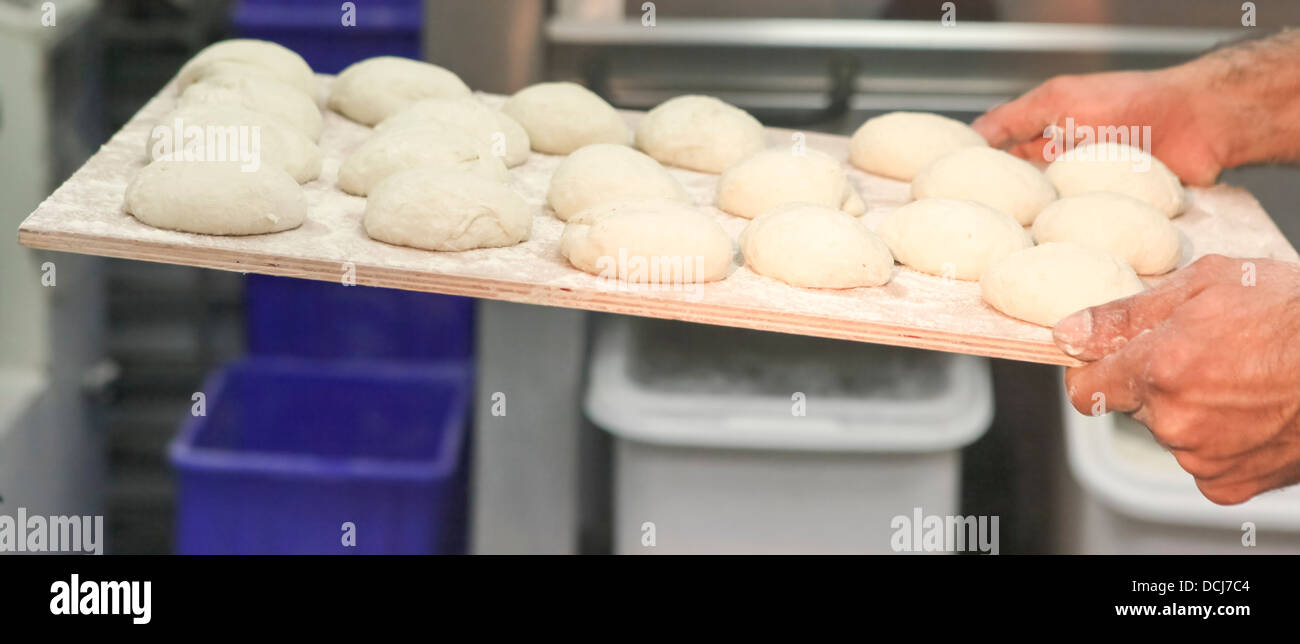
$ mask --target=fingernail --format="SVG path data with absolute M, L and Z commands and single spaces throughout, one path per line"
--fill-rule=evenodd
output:
M 1083 352 L 1084 347 L 1091 336 L 1093 322 L 1091 310 L 1085 309 L 1069 316 L 1058 322 L 1053 331 L 1054 340 L 1068 355 L 1076 357 Z

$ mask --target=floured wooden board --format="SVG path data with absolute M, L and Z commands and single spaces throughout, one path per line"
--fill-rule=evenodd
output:
M 842 290 L 812 290 L 792 287 L 741 268 L 724 281 L 673 291 L 631 286 L 626 290 L 608 289 L 600 279 L 572 268 L 557 250 L 563 226 L 543 204 L 550 176 L 562 158 L 534 153 L 526 164 L 510 170 L 510 185 L 535 208 L 531 240 L 515 247 L 444 254 L 394 246 L 368 239 L 360 222 L 366 200 L 340 192 L 334 185 L 341 161 L 372 132 L 328 110 L 321 145 L 325 157 L 322 178 L 305 186 L 310 211 L 305 225 L 292 231 L 247 237 L 217 237 L 161 230 L 141 224 L 124 212 L 122 204 L 126 183 L 145 163 L 145 141 L 154 122 L 175 105 L 175 90 L 169 85 L 19 226 L 19 242 L 34 248 L 341 282 L 346 271 L 353 270 L 358 284 L 443 293 L 947 351 L 1051 364 L 1077 364 L 1053 345 L 1049 330 L 1004 316 L 982 302 L 977 283 L 941 279 L 896 266 L 892 281 L 883 287 Z M 1252 196 L 1238 188 L 1190 189 L 1190 211 L 1174 220 L 1185 239 L 1181 266 L 1207 253 L 1297 261 L 1297 254 Z M 909 184 L 863 173 L 847 165 L 850 177 L 869 207 L 864 220 L 873 230 L 884 216 L 909 200 Z M 718 176 L 669 168 L 700 205 L 712 204 Z M 847 160 L 848 138 L 807 132 L 806 145 Z M 735 238 L 749 221 L 714 210 L 726 230 Z M 770 129 L 769 144 L 792 145 L 792 131 Z M 633 125 L 641 114 L 627 111 L 626 117 Z M 322 76 L 322 91 L 332 79 Z M 502 97 L 484 96 L 498 105 Z

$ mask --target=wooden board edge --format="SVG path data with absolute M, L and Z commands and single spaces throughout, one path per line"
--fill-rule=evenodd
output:
M 355 270 L 357 284 L 638 316 L 709 324 L 949 352 L 1061 366 L 1083 365 L 1052 344 L 957 335 L 949 333 L 887 324 L 849 322 L 811 316 L 696 303 L 686 308 L 666 300 L 648 300 L 634 293 L 578 291 L 569 288 L 527 284 L 480 278 L 427 273 L 357 264 Z M 283 258 L 271 255 L 215 249 L 196 249 L 158 242 L 129 242 L 80 234 L 40 232 L 19 227 L 19 243 L 30 248 L 190 266 L 245 273 L 249 272 L 325 281 L 339 281 L 342 276 L 342 264 L 320 260 Z

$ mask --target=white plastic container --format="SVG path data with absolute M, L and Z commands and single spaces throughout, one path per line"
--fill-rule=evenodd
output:
M 958 514 L 961 448 L 983 435 L 992 418 L 992 391 L 987 361 L 975 357 L 631 318 L 610 318 L 597 328 L 585 406 L 588 417 L 615 437 L 614 548 L 622 553 L 890 553 L 894 517 L 912 517 L 915 508 L 940 517 Z M 801 398 L 807 415 L 795 415 Z
M 1062 502 L 1065 520 L 1061 546 L 1065 552 L 1091 554 L 1300 554 L 1300 486 L 1267 493 L 1238 506 L 1219 506 L 1202 497 L 1190 474 L 1181 469 L 1173 455 L 1158 445 L 1145 427 L 1122 413 L 1096 417 L 1078 414 L 1066 401 L 1063 405 L 1065 411 L 1066 453 L 1072 480 L 1067 481 Z M 1254 523 L 1255 547 L 1243 546 L 1244 523 Z

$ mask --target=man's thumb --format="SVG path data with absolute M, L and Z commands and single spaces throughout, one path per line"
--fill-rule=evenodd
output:
M 1151 329 L 1168 318 L 1177 307 L 1199 293 L 1216 279 L 1221 271 L 1214 270 L 1221 258 L 1210 256 L 1202 259 L 1172 275 L 1156 288 L 1128 297 L 1079 311 L 1059 321 L 1053 330 L 1054 342 L 1068 355 L 1086 361 L 1095 361 L 1119 349 L 1130 339 L 1143 331 Z

